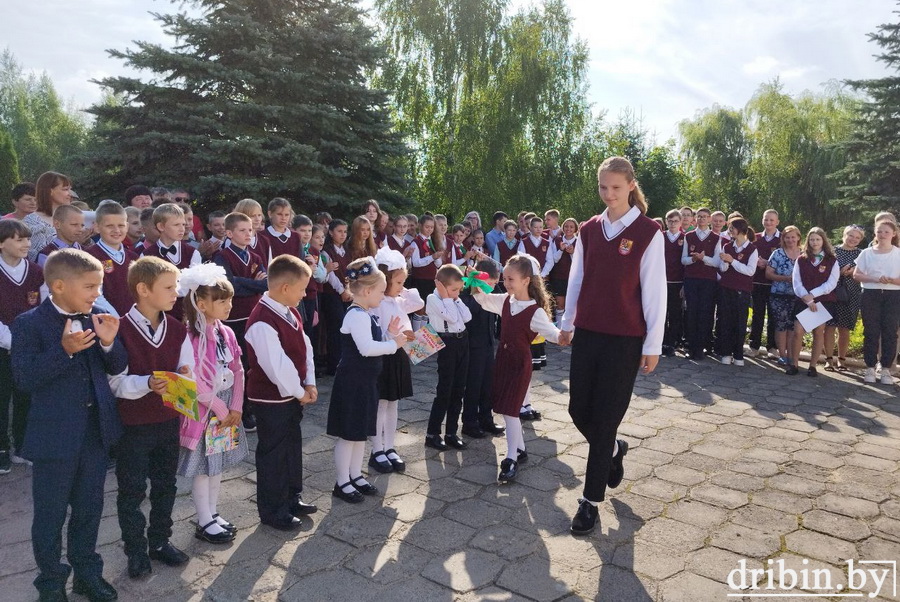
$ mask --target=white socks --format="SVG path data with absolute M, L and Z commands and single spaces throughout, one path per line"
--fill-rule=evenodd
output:
M 215 501 L 218 496 L 219 486 L 221 482 L 221 474 L 212 477 L 205 475 L 198 475 L 194 477 L 192 488 L 192 498 L 194 502 L 199 526 L 202 527 L 211 522 L 216 523 L 206 528 L 206 532 L 211 535 L 222 533 L 225 531 L 220 525 L 219 520 L 213 518 L 212 514 L 215 514 Z
M 524 437 L 520 418 L 504 415 L 503 417 L 505 422 L 507 443 L 508 447 L 507 452 L 507 459 L 517 460 L 519 450 L 525 451 Z
M 614 444 L 612 456 L 615 457 L 619 450 L 619 447 L 617 441 L 615 441 Z

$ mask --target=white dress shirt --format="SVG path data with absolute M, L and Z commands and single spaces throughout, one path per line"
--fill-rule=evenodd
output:
M 472 319 L 471 313 L 467 306 L 459 299 L 444 299 L 436 291 L 426 298 L 426 311 L 431 325 L 438 334 L 447 333 L 459 333 L 465 330 L 465 323 Z
M 811 295 L 815 298 L 830 293 L 836 288 L 840 274 L 840 266 L 836 260 L 827 281 L 818 287 L 808 291 L 803 284 L 800 272 L 800 261 L 808 261 L 802 254 L 794 264 L 792 275 L 792 283 L 794 290 L 796 296 L 801 298 L 807 294 Z M 812 265 L 817 266 L 824 260 L 814 260 Z
M 541 277 L 546 278 L 552 269 L 555 262 L 555 245 L 552 240 L 548 241 L 547 251 L 544 260 L 544 265 L 541 271 Z M 530 234 L 529 235 L 530 242 L 536 247 L 539 253 L 540 245 L 546 240 L 541 237 L 536 237 Z M 518 248 L 518 253 L 528 255 L 526 248 L 523 241 L 520 241 Z M 539 256 L 534 258 L 540 262 Z
M 27 276 L 29 268 L 27 260 L 23 259 L 15 266 L 9 266 L 4 260 L 0 259 L 0 268 L 3 272 L 14 284 L 18 285 L 22 284 Z M 0 321 L 0 348 L 11 350 L 11 333 L 10 326 Z M 45 300 L 49 295 L 49 290 L 45 282 L 39 287 L 41 301 Z
M 370 314 L 378 318 L 384 337 L 388 337 L 388 328 L 392 320 L 396 317 L 400 317 L 400 331 L 412 330 L 411 322 L 408 315 L 421 309 L 425 304 L 417 289 L 409 289 L 403 288 L 395 298 L 385 295 L 380 305 L 374 309 L 368 310 Z
M 375 340 L 372 335 L 372 327 L 370 314 L 358 306 L 352 305 L 345 315 L 340 332 L 346 334 L 350 334 L 361 355 L 365 357 L 373 357 L 394 354 L 399 347 L 394 340 L 380 341 Z M 387 325 L 382 326 L 382 332 L 387 332 Z
M 536 303 L 534 299 L 519 300 L 507 293 L 497 294 L 486 294 L 479 292 L 473 294 L 473 298 L 486 310 L 501 316 L 506 298 L 510 298 L 510 313 L 514 316 Z M 561 331 L 553 325 L 545 311 L 538 309 L 534 314 L 530 322 L 530 329 L 553 343 L 557 343 Z
M 442 256 L 435 260 L 431 254 L 422 256 L 418 245 L 418 240 L 427 241 L 427 239 L 419 235 L 415 241 L 413 242 L 414 248 L 411 258 L 411 265 L 418 268 L 425 267 L 433 263 L 436 268 L 440 268 L 443 262 Z
M 134 400 L 143 397 L 151 392 L 149 381 L 150 374 L 137 375 L 129 373 L 129 367 L 117 375 L 108 376 L 108 380 L 113 393 L 117 398 Z M 164 315 L 159 325 L 151 335 L 150 331 L 151 323 L 134 305 L 121 320 L 130 320 L 149 343 L 155 347 L 159 347 L 165 339 L 167 328 L 167 321 Z M 178 367 L 188 366 L 193 377 L 195 362 L 193 348 L 189 338 L 186 334 L 181 344 Z
M 165 249 L 169 248 L 160 240 L 158 240 L 157 244 L 160 249 L 161 256 L 176 265 L 180 263 L 182 258 L 181 255 L 182 247 L 180 243 L 182 241 L 177 241 L 173 244 L 175 247 L 175 254 L 170 253 Z M 189 262 L 189 268 L 202 263 L 202 259 L 198 250 L 194 249 L 190 249 L 191 255 Z
M 757 268 L 758 251 L 754 249 L 746 265 L 740 261 L 735 256 L 733 262 L 729 264 L 719 258 L 720 254 L 724 252 L 723 249 L 724 246 L 721 238 L 717 245 L 715 253 L 715 257 L 718 263 L 718 269 L 723 273 L 732 268 L 739 273 L 746 276 L 754 276 Z M 744 244 L 735 248 L 735 252 L 739 253 L 745 249 L 751 242 L 747 239 Z
M 272 326 L 263 322 L 255 322 L 245 332 L 245 340 L 253 349 L 260 367 L 271 382 L 275 384 L 283 398 L 302 398 L 305 394 L 304 386 L 315 386 L 315 368 L 312 344 L 307 334 L 303 332 L 303 338 L 306 349 L 306 378 L 302 380 L 292 360 L 284 353 L 276 331 Z M 287 307 L 271 298 L 266 291 L 260 302 L 264 303 L 292 325 L 297 326 L 287 319 L 289 314 L 294 317 Z M 282 400 L 260 400 L 253 401 L 280 401 Z
M 642 355 L 660 355 L 665 324 L 667 293 L 664 246 L 662 231 L 658 231 L 653 237 L 641 259 L 640 268 L 640 276 L 642 308 L 647 330 L 642 349 Z M 567 292 L 566 310 L 562 320 L 562 331 L 572 331 L 576 316 L 578 300 L 584 276 L 584 254 L 582 238 L 579 237 L 573 254 Z M 607 239 L 615 238 L 641 215 L 639 208 L 633 207 L 615 222 L 609 223 L 606 209 L 601 216 L 601 223 Z M 598 265 L 596 269 L 603 270 Z
M 560 262 L 565 251 L 560 248 L 557 248 L 557 244 L 553 244 L 554 258 L 554 265 Z M 559 239 L 560 244 L 565 244 L 571 246 L 575 245 L 577 242 L 577 234 L 570 239 L 563 236 Z
M 689 244 L 684 244 L 682 248 L 682 256 L 681 263 L 686 266 L 695 263 L 689 252 Z M 702 259 L 704 264 L 711 267 L 717 268 L 719 262 L 717 254 L 713 257 L 706 256 Z M 696 233 L 700 241 L 705 241 L 712 232 L 709 228 L 702 230 L 698 228 L 692 231 Z M 684 234 L 686 236 L 691 233 L 688 232 Z

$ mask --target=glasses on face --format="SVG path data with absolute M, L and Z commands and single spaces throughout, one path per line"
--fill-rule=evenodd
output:
M 185 197 L 177 196 L 173 198 L 175 202 L 189 202 L 190 200 L 190 198 L 189 197 Z
M 682 221 L 681 219 L 675 218 L 666 219 L 666 222 L 671 223 L 676 223 Z

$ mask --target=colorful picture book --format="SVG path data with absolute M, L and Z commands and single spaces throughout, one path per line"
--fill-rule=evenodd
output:
M 445 347 L 445 345 L 431 325 L 426 324 L 414 333 L 414 339 L 405 343 L 403 347 L 409 357 L 412 364 L 417 365 L 441 349 Z
M 162 371 L 153 371 L 153 377 L 168 380 L 166 389 L 162 396 L 163 404 L 192 419 L 199 421 L 200 417 L 196 382 L 192 379 L 174 372 Z
M 237 448 L 240 442 L 240 432 L 237 426 L 226 427 L 222 427 L 218 419 L 214 415 L 210 420 L 208 427 L 205 432 L 206 452 L 207 456 L 230 451 Z

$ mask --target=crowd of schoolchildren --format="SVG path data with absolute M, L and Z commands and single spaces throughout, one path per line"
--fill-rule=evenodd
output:
M 413 395 L 410 360 L 403 346 L 427 322 L 445 344 L 437 355 L 438 382 L 423 444 L 440 451 L 467 448 L 465 439 L 506 434 L 507 452 L 500 465 L 499 482 L 513 481 L 527 457 L 521 421 L 541 418 L 528 395 L 532 372 L 546 365 L 545 341 L 569 344 L 559 330 L 580 223 L 551 209 L 544 214 L 496 212 L 488 225 L 473 211 L 452 228 L 445 215 L 389 215 L 371 200 L 350 223 L 324 214 L 298 215 L 287 199 L 241 200 L 229 211 L 212 211 L 204 224 L 191 213 L 187 192 L 129 187 L 122 204 L 108 199 L 93 209 L 72 200 L 69 178 L 51 171 L 13 190 L 14 211 L 0 222 L 0 473 L 10 472 L 10 463 L 33 464 L 34 522 L 32 536 L 42 600 L 64 600 L 67 575 L 75 569 L 74 591 L 95 600 L 114 600 L 117 592 L 102 577 L 102 560 L 95 550 L 109 453 L 115 451 L 118 518 L 132 579 L 151 573 L 151 559 L 176 567 L 189 558 L 170 543 L 177 474 L 191 479 L 197 538 L 214 544 L 232 541 L 237 528 L 216 511 L 223 472 L 247 456 L 246 431 L 256 431 L 257 507 L 262 524 L 291 531 L 318 508 L 303 501 L 301 422 L 305 405 L 318 401 L 317 378 L 333 374 L 326 433 L 336 438 L 334 498 L 356 504 L 378 491 L 362 474 L 369 440 L 368 466 L 378 472 L 404 471 L 406 464 L 395 448 L 399 401 Z M 830 370 L 843 370 L 849 334 L 861 309 L 866 333 L 866 382 L 873 382 L 880 349 L 881 381 L 890 384 L 900 312 L 900 253 L 896 220 L 888 213 L 876 218 L 874 243 L 862 250 L 863 228 L 848 226 L 841 245 L 833 249 L 822 229 L 812 228 L 804 239 L 793 225 L 780 230 L 777 212 L 766 211 L 759 235 L 741 215 L 686 208 L 670 211 L 663 222 L 668 303 L 663 354 L 672 356 L 681 347 L 694 361 L 715 350 L 722 363 L 743 365 L 748 313 L 752 306 L 751 354 L 766 353 L 795 375 L 804 332 L 796 313 L 827 308 L 833 320 L 814 330 L 813 358 L 824 349 Z M 189 419 L 161 402 L 168 380 L 158 372 L 177 372 L 196 381 L 201 419 Z M 62 528 L 70 507 L 67 555 L 71 568 L 60 561 Z M 140 510 L 149 486 L 150 516 Z M 834 331 L 838 333 L 837 360 L 832 355 Z M 7 437 L 12 406 L 12 446 Z

